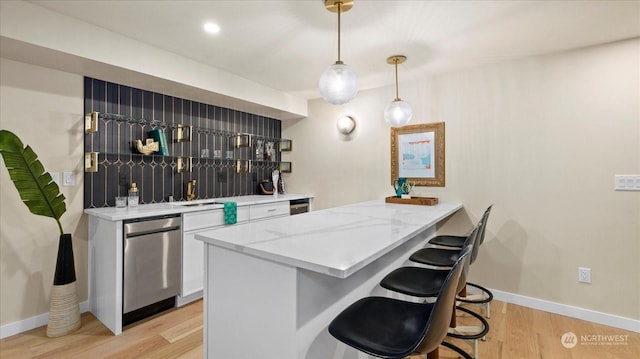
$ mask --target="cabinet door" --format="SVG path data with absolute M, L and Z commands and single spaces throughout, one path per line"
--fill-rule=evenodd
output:
M 195 239 L 196 230 L 191 232 L 185 232 L 183 236 L 183 248 L 182 271 L 182 279 L 181 296 L 187 296 L 203 289 L 204 273 L 204 242 Z

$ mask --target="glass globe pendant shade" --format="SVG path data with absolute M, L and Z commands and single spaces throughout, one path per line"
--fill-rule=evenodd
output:
M 357 92 L 357 78 L 355 73 L 352 69 L 340 62 L 338 62 L 328 67 L 321 75 L 319 81 L 319 86 L 320 92 L 325 101 L 335 105 L 343 104 L 348 102 L 356 96 Z
M 412 115 L 412 108 L 408 103 L 403 101 L 398 98 L 387 105 L 384 112 L 384 116 L 385 120 L 390 126 L 397 127 L 403 126 L 410 122 Z

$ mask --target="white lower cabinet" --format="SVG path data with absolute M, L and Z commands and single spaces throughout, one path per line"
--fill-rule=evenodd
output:
M 195 239 L 195 234 L 208 230 L 224 226 L 224 209 L 216 209 L 212 210 L 202 211 L 183 214 L 182 273 L 181 297 L 185 298 L 191 296 L 188 300 L 180 301 L 185 304 L 192 300 L 199 298 L 202 292 L 204 283 L 204 244 L 202 241 Z M 237 207 L 237 224 L 252 221 L 266 220 L 289 215 L 289 201 L 277 202 Z
M 204 272 L 204 242 L 195 239 L 195 234 L 200 231 L 191 231 L 183 233 L 183 245 L 182 252 L 183 256 L 182 263 L 182 279 L 181 296 L 186 297 L 203 290 Z

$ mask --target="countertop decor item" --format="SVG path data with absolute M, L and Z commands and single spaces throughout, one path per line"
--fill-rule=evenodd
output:
M 341 26 L 340 17 L 341 13 L 350 10 L 353 5 L 353 0 L 324 0 L 325 7 L 328 11 L 333 12 L 338 14 L 338 60 L 332 65 L 326 68 L 319 79 L 319 87 L 322 97 L 328 102 L 335 105 L 343 104 L 348 102 L 356 96 L 357 92 L 357 78 L 355 72 L 341 61 L 340 56 L 340 30 Z
M 395 64 L 395 74 L 396 96 L 394 100 L 386 106 L 384 113 L 385 120 L 390 126 L 397 127 L 403 126 L 410 122 L 412 115 L 412 108 L 408 103 L 400 99 L 398 93 L 398 64 L 404 63 L 406 61 L 407 57 L 403 55 L 395 55 L 387 58 L 387 64 Z
M 19 193 L 21 199 L 33 214 L 50 217 L 56 220 L 60 231 L 58 253 L 50 300 L 49 321 L 47 327 L 47 337 L 59 337 L 70 333 L 81 327 L 80 312 L 77 295 L 75 269 L 71 234 L 64 233 L 60 220 L 61 216 L 66 211 L 65 198 L 60 192 L 57 184 L 53 181 L 51 176 L 44 168 L 38 157 L 30 146 L 24 146 L 19 137 L 7 130 L 0 130 L 0 152 L 3 158 L 11 179 Z
M 224 218 L 225 224 L 233 224 L 237 223 L 237 203 L 235 202 L 224 202 Z
M 403 198 L 411 198 L 410 193 L 414 186 L 414 184 L 412 184 L 406 181 L 406 178 L 399 178 L 395 181 L 394 185 L 395 193 L 396 193 L 396 197 Z
M 272 171 L 272 182 L 274 187 L 273 190 L 273 194 L 274 196 L 278 196 L 279 192 L 278 186 L 280 175 L 279 171 L 277 169 Z
M 399 198 L 395 196 L 387 197 L 385 199 L 385 203 L 403 204 L 420 205 L 430 206 L 438 204 L 438 198 L 432 197 L 412 197 L 408 199 L 403 198 Z

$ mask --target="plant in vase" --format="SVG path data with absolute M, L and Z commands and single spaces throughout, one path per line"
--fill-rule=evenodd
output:
M 49 322 L 47 326 L 47 336 L 54 337 L 65 335 L 74 331 L 80 327 L 80 313 L 76 289 L 76 281 L 71 234 L 64 233 L 60 220 L 61 216 L 66 211 L 65 198 L 60 192 L 58 186 L 52 179 L 51 175 L 46 171 L 33 150 L 29 145 L 25 147 L 20 139 L 10 131 L 0 129 L 0 153 L 3 158 L 11 179 L 17 190 L 21 199 L 33 214 L 55 218 L 60 232 L 57 260 L 50 301 Z
M 405 178 L 398 178 L 394 183 L 394 189 L 396 193 L 396 197 L 401 198 L 411 198 L 410 193 L 413 188 L 415 184 L 411 184 L 405 180 L 407 179 Z

